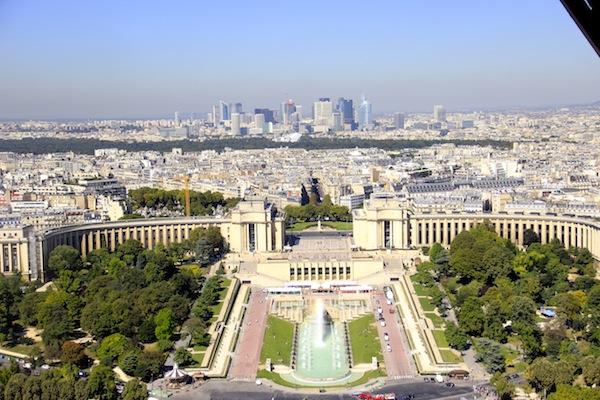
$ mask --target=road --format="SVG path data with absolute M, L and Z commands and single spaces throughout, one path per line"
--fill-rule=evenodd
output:
M 404 332 L 398 317 L 396 306 L 386 304 L 386 298 L 382 291 L 379 290 L 374 293 L 372 301 L 374 315 L 376 319 L 378 315 L 377 308 L 381 307 L 383 316 L 387 325 L 383 328 L 377 320 L 377 327 L 379 338 L 381 342 L 385 365 L 388 376 L 393 379 L 397 379 L 415 376 L 414 368 L 412 364 L 408 345 L 404 336 Z M 391 352 L 387 352 L 386 343 L 384 339 L 384 333 L 388 333 Z
M 239 339 L 228 376 L 233 379 L 250 380 L 254 380 L 260 359 L 260 354 L 263 341 L 268 311 L 268 306 L 269 302 L 265 293 L 256 288 L 251 294 L 241 330 Z
M 170 398 L 174 400 L 232 400 L 236 399 L 251 400 L 301 400 L 305 399 L 328 400 L 347 400 L 356 399 L 355 395 L 348 393 L 317 394 L 313 393 L 298 393 L 284 392 L 280 390 L 273 390 L 268 387 L 256 385 L 246 382 L 212 381 L 197 390 L 178 394 Z M 469 400 L 474 400 L 472 385 L 468 384 L 458 383 L 453 389 L 437 383 L 425 383 L 421 381 L 391 383 L 373 392 L 384 393 L 393 392 L 398 396 L 411 393 L 415 395 L 415 400 L 459 400 L 463 398 Z

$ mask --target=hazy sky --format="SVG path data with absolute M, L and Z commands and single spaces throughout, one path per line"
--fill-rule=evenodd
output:
M 349 97 L 357 99 L 365 92 L 375 112 L 431 110 L 433 104 L 442 104 L 451 109 L 477 107 L 532 106 L 600 101 L 600 61 L 558 0 L 504 0 L 500 1 L 462 0 L 360 0 L 273 1 L 247 0 L 200 1 L 72 0 L 0 0 L 0 118 L 99 117 L 133 117 L 171 115 L 175 111 L 204 113 L 219 99 L 243 102 L 245 110 L 259 106 L 276 108 L 283 99 L 293 98 L 308 110 L 316 97 Z

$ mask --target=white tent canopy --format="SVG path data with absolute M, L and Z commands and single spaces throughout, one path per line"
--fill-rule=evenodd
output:
M 165 378 L 171 380 L 180 380 L 184 379 L 189 376 L 186 372 L 182 370 L 178 367 L 177 363 L 174 363 L 173 368 L 173 369 L 169 371 L 165 374 Z

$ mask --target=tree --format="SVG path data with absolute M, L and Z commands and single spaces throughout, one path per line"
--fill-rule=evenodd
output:
M 96 352 L 97 356 L 102 360 L 109 360 L 112 364 L 120 355 L 133 348 L 133 347 L 129 339 L 123 335 L 118 333 L 116 333 L 111 335 L 104 338 L 101 342 Z
M 577 368 L 574 364 L 565 360 L 560 360 L 556 362 L 555 361 L 553 369 L 555 373 L 554 381 L 555 385 L 562 384 L 570 384 L 573 382 Z
M 581 360 L 582 373 L 586 383 L 591 386 L 593 385 L 600 386 L 600 358 L 592 356 L 588 356 Z
M 490 373 L 504 372 L 506 360 L 503 353 L 502 353 L 500 344 L 489 339 L 485 338 L 482 338 L 477 341 L 476 351 L 477 349 L 476 361 L 481 362 L 486 366 L 486 370 Z
M 527 252 L 519 253 L 513 260 L 512 264 L 513 270 L 519 277 L 525 276 L 527 272 L 535 269 L 540 270 L 542 266 L 546 264 L 547 260 L 546 255 L 541 253 L 537 251 L 529 251 Z
M 195 361 L 189 351 L 182 347 L 178 348 L 177 348 L 174 356 L 174 360 L 178 365 L 182 366 L 186 366 L 191 364 Z
M 556 362 L 553 362 L 546 358 L 536 358 L 530 365 L 528 369 L 528 377 L 530 381 L 535 387 L 550 392 L 555 385 L 564 384 L 569 384 L 573 381 L 576 368 L 574 365 L 566 361 L 561 360 Z
M 531 298 L 524 296 L 513 296 L 510 300 L 510 316 L 514 330 L 519 331 L 523 330 L 525 326 L 535 326 L 536 310 L 536 305 Z
M 568 325 L 571 325 L 572 322 L 578 318 L 582 310 L 582 301 L 575 294 L 571 292 L 565 293 L 560 293 L 553 297 L 550 303 L 557 307 L 558 314 L 564 317 Z
M 204 267 L 210 264 L 212 251 L 210 243 L 206 237 L 201 237 L 197 242 L 195 248 L 196 260 L 200 265 Z
M 50 276 L 58 276 L 60 272 L 64 270 L 77 271 L 81 270 L 83 268 L 83 264 L 79 252 L 71 246 L 62 245 L 56 247 L 50 252 L 48 262 L 48 272 Z
M 512 252 L 508 248 L 500 246 L 493 246 L 486 250 L 482 257 L 482 262 L 484 265 L 486 271 L 486 282 L 491 283 L 500 277 L 507 277 L 512 271 L 512 265 L 511 263 L 514 256 Z
M 63 343 L 61 351 L 61 362 L 65 364 L 72 364 L 77 366 L 81 368 L 87 364 L 88 359 L 85 353 L 85 347 L 77 342 L 67 341 Z
M 142 253 L 144 249 L 142 245 L 139 241 L 133 239 L 129 239 L 124 242 L 117 247 L 117 253 L 122 260 L 129 266 L 134 266 L 136 262 L 138 255 Z
M 6 277 L 0 273 L 0 342 L 8 339 L 13 336 L 13 325 L 18 315 L 18 310 L 17 306 L 22 297 L 22 293 L 20 289 L 21 283 L 19 274 L 11 277 Z
M 456 306 L 461 307 L 466 300 L 471 297 L 479 297 L 482 288 L 482 284 L 477 281 L 473 281 L 468 284 L 461 286 L 458 290 L 456 296 Z
M 148 397 L 148 392 L 145 384 L 144 384 L 137 379 L 131 379 L 125 386 L 121 398 L 123 400 L 146 400 Z
M 434 243 L 429 250 L 429 254 L 430 260 L 432 263 L 436 263 L 438 259 L 443 253 L 445 251 L 441 244 L 439 243 Z
M 114 400 L 118 399 L 118 394 L 116 390 L 115 376 L 113 370 L 104 365 L 98 365 L 93 368 L 88 379 L 89 395 L 98 400 Z
M 486 303 L 485 310 L 485 321 L 483 333 L 483 336 L 503 343 L 506 339 L 507 333 L 504 327 L 506 320 L 505 305 L 503 300 L 498 298 L 494 298 Z
M 494 387 L 500 399 L 501 400 L 510 400 L 514 392 L 515 388 L 514 384 L 510 383 L 508 379 L 504 375 L 499 373 L 495 373 L 491 379 L 491 383 Z
M 446 325 L 445 335 L 449 345 L 453 348 L 460 350 L 466 350 L 469 346 L 469 338 L 456 324 L 452 322 L 448 322 Z
M 17 400 L 25 400 L 24 394 L 24 390 L 27 380 L 27 375 L 20 373 L 16 373 L 10 377 L 5 387 L 4 396 L 6 399 Z
M 196 317 L 192 317 L 185 322 L 183 326 L 183 330 L 189 333 L 191 336 L 193 343 L 200 345 L 208 345 L 210 339 L 207 333 L 208 324 L 205 320 Z
M 40 378 L 36 376 L 30 376 L 25 382 L 22 389 L 23 397 L 24 400 L 29 400 L 40 399 L 42 395 L 42 382 Z
M 487 275 L 486 265 L 484 264 L 483 257 L 486 252 L 492 248 L 498 246 L 504 246 L 504 241 L 498 237 L 491 227 L 484 224 L 475 227 L 468 231 L 464 231 L 457 235 L 452 242 L 450 248 L 450 266 L 453 272 L 457 274 L 463 282 L 469 282 L 474 279 L 483 282 Z
M 156 325 L 153 318 L 148 318 L 142 322 L 139 328 L 138 335 L 138 339 L 143 343 L 150 343 L 156 341 L 155 331 Z
M 170 279 L 177 271 L 172 260 L 168 255 L 164 247 L 165 246 L 158 246 L 154 249 L 146 252 L 147 263 L 144 269 L 144 274 L 147 283 L 153 283 Z
M 139 357 L 140 351 L 136 349 L 135 350 L 131 350 L 123 354 L 119 358 L 119 363 L 118 361 L 119 366 L 126 374 L 130 375 L 134 375 L 139 361 Z
M 121 276 L 125 271 L 127 269 L 127 265 L 126 262 L 117 257 L 114 257 L 110 259 L 110 260 L 107 267 L 107 271 L 106 272 L 111 276 L 117 278 Z
M 139 354 L 138 363 L 134 375 L 139 378 L 145 381 L 148 381 L 154 377 L 158 377 L 161 372 L 164 359 L 163 354 L 159 352 L 150 351 L 146 351 Z
M 81 305 L 81 299 L 77 296 L 61 291 L 53 291 L 48 294 L 43 302 L 38 306 L 37 318 L 39 325 L 43 330 L 42 335 L 45 345 L 54 342 L 62 343 L 78 325 L 79 319 L 79 312 Z
M 474 336 L 479 336 L 483 329 L 485 321 L 485 316 L 482 307 L 481 301 L 475 297 L 468 297 L 461 307 L 458 317 L 460 327 L 466 334 Z
M 138 299 L 140 292 L 135 292 L 137 296 L 125 294 L 122 290 L 104 290 L 88 301 L 82 312 L 81 321 L 81 327 L 101 339 L 114 333 L 121 333 L 128 336 L 133 336 L 141 323 L 143 316 L 139 311 L 135 309 L 135 303 L 132 298 Z
M 47 294 L 48 293 L 41 293 L 33 291 L 28 293 L 24 295 L 21 301 L 20 300 L 18 306 L 19 318 L 21 323 L 27 326 L 35 326 L 37 323 L 37 309 L 40 303 L 43 302 Z
M 600 391 L 596 388 L 583 388 L 581 387 L 562 384 L 558 384 L 556 392 L 552 393 L 548 398 L 548 400 L 600 400 Z
M 156 323 L 155 334 L 156 338 L 160 340 L 171 340 L 176 326 L 173 315 L 171 309 L 167 308 L 160 310 L 154 319 L 155 325 Z
M 534 243 L 540 243 L 540 238 L 538 234 L 534 231 L 529 228 L 523 231 L 523 244 L 526 248 L 527 247 Z
M 89 386 L 87 381 L 83 380 L 77 380 L 74 385 L 74 399 L 77 400 L 88 400 L 90 397 L 90 391 Z M 61 398 L 61 399 L 66 397 L 63 396 L 59 397 Z M 68 387 L 68 385 L 64 385 L 62 386 Z

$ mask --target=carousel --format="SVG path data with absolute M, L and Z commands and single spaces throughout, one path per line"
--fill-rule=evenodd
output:
M 166 382 L 166 387 L 171 389 L 175 389 L 179 388 L 184 385 L 191 383 L 192 377 L 187 373 L 179 368 L 175 362 L 172 369 L 165 374 L 164 379 Z

